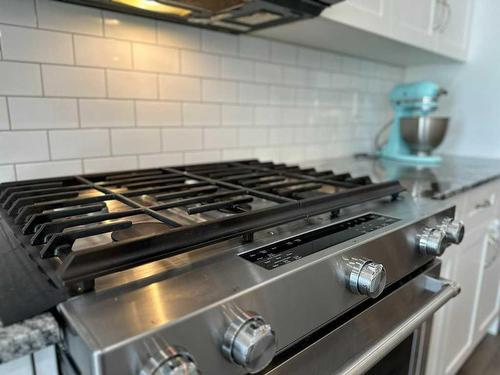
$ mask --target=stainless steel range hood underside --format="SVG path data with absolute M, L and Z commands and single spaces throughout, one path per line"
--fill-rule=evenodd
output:
M 323 9 L 342 0 L 177 0 L 57 0 L 76 4 L 110 10 L 152 18 L 186 24 L 233 33 L 244 33 L 287 23 L 302 19 L 318 16 Z

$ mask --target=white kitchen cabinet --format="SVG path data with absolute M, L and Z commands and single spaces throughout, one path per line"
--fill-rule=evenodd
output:
M 474 335 L 473 339 L 474 343 L 478 343 L 487 331 L 489 326 L 495 319 L 498 313 L 498 298 L 500 278 L 500 221 L 496 218 L 490 225 L 486 238 L 481 263 L 479 292 L 477 294 L 477 306 Z
M 322 16 L 354 27 L 358 27 L 362 26 L 365 30 L 378 34 L 386 36 L 391 35 L 392 31 L 393 6 L 392 5 L 393 0 L 347 0 L 327 9 L 323 12 Z
M 0 375 L 55 375 L 59 374 L 55 348 L 54 346 L 50 346 L 32 354 L 13 360 L 2 365 L 0 365 Z
M 493 243 L 490 228 L 493 222 L 497 222 L 500 214 L 500 203 L 498 197 L 500 193 L 500 182 L 494 182 L 471 190 L 447 201 L 457 205 L 456 217 L 465 221 L 466 231 L 465 239 L 461 245 L 450 247 L 444 254 L 442 258 L 442 277 L 457 281 L 462 287 L 461 293 L 434 315 L 429 354 L 426 371 L 430 375 L 439 374 L 450 375 L 456 373 L 487 333 L 488 329 L 498 316 L 500 285 L 500 244 Z
M 473 0 L 436 0 L 436 13 L 439 17 L 439 21 L 436 25 L 437 42 L 435 48 L 436 52 L 445 54 L 452 57 L 465 60 L 467 55 L 467 52 L 473 8 Z
M 405 42 L 418 47 L 432 50 L 435 45 L 435 39 L 434 26 L 437 6 L 436 8 L 437 0 L 421 0 L 417 1 L 411 0 L 398 0 L 393 2 L 393 12 L 394 16 L 391 20 L 393 27 L 393 37 L 398 40 Z
M 26 357 L 19 358 L 11 361 L 4 364 L 0 365 L 0 375 L 33 375 L 33 371 L 32 362 L 31 356 L 24 356 Z
M 320 17 L 256 31 L 254 35 L 338 52 L 369 59 L 407 66 L 424 64 L 447 63 L 451 61 L 464 61 L 466 57 L 473 7 L 473 0 L 346 0 L 331 6 L 323 11 Z
M 474 319 L 476 292 L 478 287 L 481 265 L 481 256 L 484 240 L 486 233 L 485 229 L 480 228 L 472 233 L 467 233 L 468 237 L 460 247 L 456 248 L 450 248 L 447 252 L 455 252 L 451 266 L 444 269 L 450 273 L 443 276 L 458 282 L 461 287 L 461 293 L 447 304 L 444 309 L 442 318 L 444 321 L 442 332 L 442 344 L 439 350 L 440 354 L 440 362 L 436 373 L 443 374 L 453 374 L 461 366 L 469 351 L 472 345 L 472 334 L 474 326 Z

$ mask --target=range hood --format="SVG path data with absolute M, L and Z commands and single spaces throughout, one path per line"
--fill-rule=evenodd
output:
M 176 0 L 58 0 L 68 2 L 153 18 L 181 23 L 233 33 L 244 33 L 291 22 L 302 19 L 318 16 L 324 8 L 343 0 Z

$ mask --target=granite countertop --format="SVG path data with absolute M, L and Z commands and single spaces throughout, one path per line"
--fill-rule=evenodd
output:
M 59 326 L 51 313 L 45 313 L 5 327 L 0 327 L 0 364 L 32 353 L 58 342 L 60 338 Z
M 410 165 L 392 161 L 380 159 L 367 155 L 360 155 L 351 157 L 331 159 L 305 163 L 304 166 L 313 166 L 319 169 L 331 169 L 337 174 L 348 172 L 354 177 L 369 175 L 374 182 L 379 182 L 397 179 L 415 197 L 421 198 L 446 199 L 465 191 L 496 179 L 500 179 L 500 159 L 487 159 L 452 156 L 443 156 L 443 161 L 440 165 L 424 166 Z

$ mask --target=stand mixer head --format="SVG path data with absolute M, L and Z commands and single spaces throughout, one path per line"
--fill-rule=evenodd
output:
M 441 157 L 430 155 L 430 151 L 440 144 L 446 132 L 448 122 L 448 118 L 438 118 L 428 116 L 433 112 L 437 110 L 439 97 L 447 93 L 438 85 L 430 80 L 398 85 L 390 92 L 390 102 L 395 114 L 391 124 L 388 140 L 378 153 L 380 157 L 403 162 L 422 164 L 436 164 L 441 162 Z

